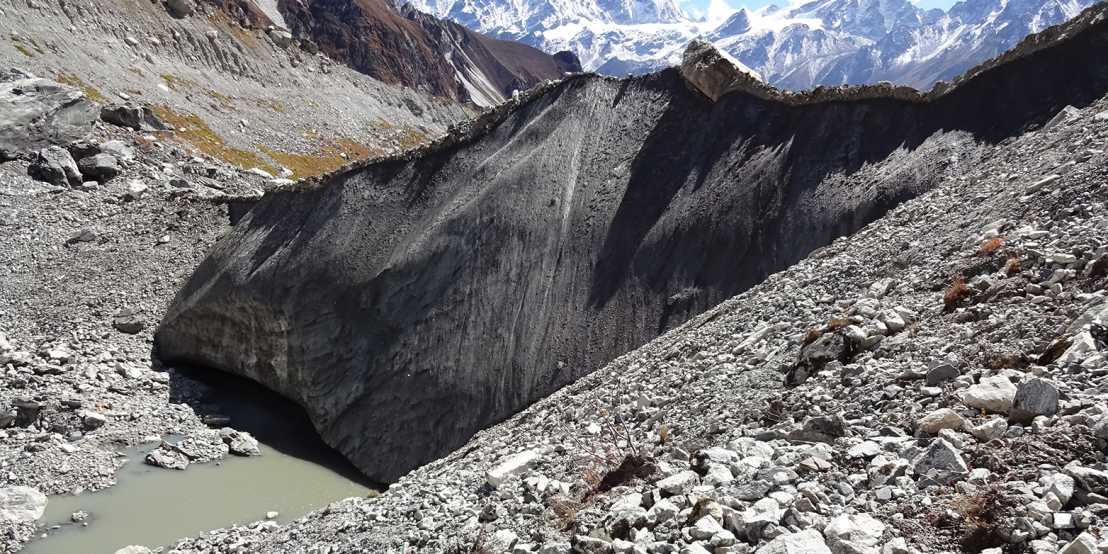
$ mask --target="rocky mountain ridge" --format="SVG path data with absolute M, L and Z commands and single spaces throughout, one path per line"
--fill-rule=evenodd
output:
M 564 73 L 580 71 L 581 67 L 569 58 L 566 63 L 532 48 L 483 36 L 454 23 L 443 21 L 409 10 L 398 10 L 390 0 L 299 0 L 278 2 L 277 8 L 293 35 L 309 39 L 332 57 L 382 81 L 413 87 L 432 94 L 475 103 L 484 107 L 492 106 L 510 97 L 514 90 L 525 90 L 544 80 L 560 78 Z
M 610 15 L 593 15 L 591 10 L 571 10 L 546 2 L 504 3 L 438 2 L 415 0 L 410 4 L 441 17 L 451 18 L 483 32 L 528 43 L 547 51 L 570 50 L 579 54 L 586 69 L 614 75 L 641 74 L 679 63 L 681 53 L 691 40 L 700 37 L 710 41 L 764 77 L 772 86 L 799 91 L 817 86 L 853 85 L 886 81 L 926 90 L 939 81 L 950 80 L 974 66 L 1015 46 L 1024 37 L 1068 20 L 1093 3 L 1089 0 L 1037 0 L 1010 2 L 995 0 L 965 0 L 947 11 L 921 9 L 906 0 L 876 1 L 799 2 L 780 7 L 773 5 L 755 10 L 719 10 L 700 20 L 676 10 L 646 11 L 644 17 L 629 21 Z M 520 15 L 503 21 L 493 14 L 519 10 Z

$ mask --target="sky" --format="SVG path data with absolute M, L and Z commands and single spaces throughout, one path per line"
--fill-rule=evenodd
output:
M 725 4 L 735 9 L 744 7 L 754 9 L 773 3 L 783 6 L 792 3 L 790 0 L 739 0 L 677 0 L 688 13 L 696 15 L 705 15 L 713 2 L 717 4 L 717 9 L 724 6 L 718 4 Z M 938 8 L 947 9 L 954 4 L 956 0 L 911 0 L 917 5 L 925 9 Z

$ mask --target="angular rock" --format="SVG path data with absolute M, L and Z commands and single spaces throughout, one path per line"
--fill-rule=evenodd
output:
M 86 411 L 81 414 L 83 430 L 87 431 L 91 431 L 101 427 L 107 423 L 107 417 L 100 413 L 91 411 Z
M 82 174 L 86 178 L 103 183 L 117 176 L 121 172 L 117 158 L 108 154 L 98 154 L 78 161 L 78 166 Z
M 960 376 L 960 371 L 951 364 L 942 363 L 933 366 L 929 368 L 926 374 L 925 381 L 928 386 L 937 386 L 949 381 L 952 381 Z
M 1008 430 L 1008 423 L 1002 418 L 997 417 L 989 420 L 969 429 L 970 434 L 983 443 L 1002 438 Z
M 683 55 L 680 70 L 682 76 L 698 90 L 714 102 L 729 92 L 744 88 L 755 88 L 761 86 L 761 77 L 755 72 L 726 53 L 718 49 L 708 41 L 696 39 L 688 45 Z
M 801 429 L 794 431 L 789 434 L 789 439 L 810 442 L 823 442 L 827 443 L 834 442 L 835 439 L 845 436 L 847 431 L 845 422 L 841 416 L 833 415 L 835 416 L 818 416 L 807 419 Z
M 964 427 L 965 422 L 961 415 L 949 408 L 941 408 L 930 413 L 923 417 L 919 422 L 919 429 L 925 433 L 933 435 L 944 429 L 960 430 Z
M 101 107 L 100 119 L 109 124 L 132 129 L 138 131 L 161 131 L 170 129 L 148 107 L 131 104 L 118 104 Z
M 136 334 L 142 331 L 145 327 L 145 323 L 141 317 L 134 311 L 130 309 L 123 309 L 114 316 L 112 323 L 113 327 L 119 332 L 127 334 Z
M 808 529 L 795 533 L 786 533 L 777 537 L 754 552 L 757 554 L 832 554 L 820 532 L 814 529 Z
M 1072 541 L 1059 550 L 1059 554 L 1099 554 L 1100 550 L 1097 545 L 1096 537 L 1087 532 L 1083 532 Z
M 172 16 L 178 18 L 185 18 L 191 16 L 195 11 L 196 7 L 193 0 L 167 0 L 166 5 L 167 9 Z
M 28 175 L 34 179 L 59 186 L 79 186 L 82 182 L 82 176 L 77 164 L 68 151 L 58 146 L 48 146 L 38 152 L 28 168 Z
M 657 488 L 670 495 L 688 494 L 700 481 L 698 474 L 690 470 L 685 470 L 670 476 L 661 480 L 656 483 Z
M 33 522 L 43 516 L 47 503 L 47 497 L 37 489 L 25 486 L 5 486 L 0 488 L 0 523 L 11 524 Z
M 139 545 L 130 545 L 117 550 L 116 550 L 114 554 L 153 554 L 153 550 L 147 547 Z
M 190 462 L 188 457 L 178 450 L 170 447 L 162 446 L 146 455 L 144 460 L 146 464 L 167 469 L 180 470 L 186 470 Z
M 122 141 L 116 140 L 110 140 L 99 145 L 99 153 L 111 155 L 120 161 L 129 161 L 135 159 L 135 154 L 134 149 Z
M 541 458 L 541 454 L 537 451 L 533 450 L 526 450 L 509 457 L 499 464 L 486 472 L 486 483 L 493 488 L 497 488 L 510 477 L 523 473 L 532 467 Z
M 225 427 L 220 430 L 220 435 L 224 443 L 228 445 L 230 453 L 240 456 L 260 456 L 261 452 L 258 441 L 249 433 L 232 429 L 232 428 Z
M 0 162 L 53 145 L 62 145 L 81 139 L 88 134 L 97 116 L 97 107 L 78 89 L 45 79 L 37 78 L 30 74 L 18 70 L 0 71 Z
M 1018 386 L 1009 415 L 1009 420 L 1016 423 L 1030 423 L 1036 416 L 1053 416 L 1058 412 L 1059 398 L 1059 392 L 1056 386 L 1048 381 L 1037 377 L 1025 380 Z
M 926 477 L 938 483 L 949 483 L 959 480 L 969 473 L 969 468 L 963 459 L 960 451 L 944 439 L 937 439 L 932 441 L 928 448 L 913 459 L 911 463 L 913 472 L 917 475 Z
M 867 514 L 843 514 L 831 520 L 823 532 L 827 543 L 835 554 L 852 554 L 858 552 L 876 552 L 878 546 L 882 541 L 886 526 L 878 520 Z
M 976 384 L 963 391 L 963 401 L 968 407 L 984 410 L 988 412 L 1007 414 L 1011 408 L 1016 396 L 1017 388 L 1007 377 L 999 376 L 981 378 L 980 384 Z

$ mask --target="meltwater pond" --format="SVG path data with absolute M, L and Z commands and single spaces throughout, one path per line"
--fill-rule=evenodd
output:
M 31 554 L 112 553 L 126 545 L 167 546 L 184 537 L 195 536 L 212 529 L 264 520 L 268 511 L 278 511 L 278 522 L 289 521 L 342 498 L 366 495 L 375 488 L 342 457 L 322 443 L 299 408 L 241 380 L 196 372 L 189 374 L 203 378 L 206 389 L 203 406 L 197 406 L 197 412 L 219 413 L 230 418 L 230 426 L 253 433 L 261 444 L 262 456 L 247 458 L 228 456 L 219 464 L 193 464 L 183 471 L 166 470 L 143 464 L 145 453 L 157 447 L 156 442 L 127 450 L 129 460 L 117 476 L 117 484 L 107 490 L 75 496 L 50 497 L 45 515 L 39 522 L 46 536 L 27 544 L 24 552 Z M 80 511 L 88 512 L 87 526 L 71 522 L 71 514 Z

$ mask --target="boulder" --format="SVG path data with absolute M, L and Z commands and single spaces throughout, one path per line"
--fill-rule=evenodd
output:
M 51 145 L 63 145 L 81 139 L 88 134 L 97 117 L 97 107 L 78 89 L 45 79 L 38 78 L 19 70 L 0 71 L 0 161 L 11 159 L 37 151 Z
M 755 551 L 755 554 L 831 554 L 822 534 L 813 528 L 795 533 L 786 533 L 779 536 Z
M 1011 408 L 1015 399 L 1017 388 L 1007 377 L 999 376 L 981 378 L 980 384 L 975 384 L 963 392 L 963 401 L 967 406 L 993 413 L 1007 414 Z
M 1098 547 L 1096 538 L 1088 532 L 1083 532 L 1074 539 L 1059 550 L 1059 554 L 1098 554 L 1102 551 Z
M 537 451 L 533 450 L 527 450 L 510 456 L 493 468 L 489 469 L 486 473 L 486 482 L 490 487 L 497 488 L 509 478 L 513 476 L 521 474 L 531 468 L 541 458 L 541 454 Z
M 1017 389 L 1009 415 L 1009 420 L 1016 423 L 1030 423 L 1036 416 L 1053 416 L 1058 412 L 1059 402 L 1059 392 L 1056 386 L 1046 380 L 1037 377 L 1022 381 Z
M 159 131 L 170 130 L 168 126 L 159 119 L 149 107 L 133 104 L 115 104 L 101 107 L 100 119 L 106 123 L 139 131 Z
M 220 435 L 224 443 L 228 445 L 229 452 L 235 455 L 242 456 L 260 456 L 261 452 L 258 441 L 249 433 L 232 429 L 232 428 L 225 427 L 220 430 Z
M 919 428 L 922 432 L 933 435 L 944 429 L 960 430 L 964 427 L 965 422 L 961 415 L 949 408 L 941 408 L 930 413 L 923 417 L 919 422 Z
M 24 486 L 6 486 L 0 488 L 0 523 L 12 524 L 34 522 L 43 516 L 47 503 L 47 496 L 35 488 Z
M 190 462 L 187 456 L 175 448 L 164 445 L 146 455 L 144 460 L 146 464 L 167 469 L 180 470 L 186 470 Z
M 696 39 L 688 45 L 683 55 L 679 73 L 694 87 L 714 102 L 729 92 L 744 88 L 757 88 L 764 87 L 760 75 L 723 51 L 719 50 L 711 43 L 702 39 Z
M 67 150 L 58 146 L 49 146 L 37 152 L 28 168 L 28 175 L 34 179 L 59 186 L 80 186 L 83 181 L 81 173 L 76 162 Z
M 91 431 L 101 427 L 107 423 L 107 417 L 99 412 L 90 411 L 86 411 L 81 414 L 82 426 L 85 431 Z
M 166 5 L 168 11 L 174 18 L 185 18 L 191 16 L 195 11 L 196 7 L 193 0 L 167 0 Z
M 112 325 L 119 332 L 127 334 L 136 334 L 142 331 L 145 327 L 145 323 L 139 314 L 131 309 L 123 309 L 116 314 L 113 318 Z
M 99 154 L 82 159 L 78 162 L 78 166 L 82 174 L 85 178 L 103 183 L 113 178 L 119 174 L 121 170 L 117 159 L 113 156 L 108 154 Z
M 851 515 L 845 514 L 838 516 L 831 520 L 822 533 L 834 554 L 851 554 L 859 552 L 877 552 L 877 546 L 881 543 L 886 526 L 878 520 L 867 514 L 862 513 Z
M 139 545 L 130 545 L 117 550 L 116 550 L 114 554 L 153 554 L 153 550 L 147 547 Z
M 959 480 L 969 473 L 969 468 L 962 456 L 960 451 L 944 439 L 935 439 L 926 450 L 916 456 L 911 462 L 912 469 L 915 474 L 929 479 L 935 482 L 944 484 Z
M 950 364 L 945 363 L 942 363 L 931 366 L 928 370 L 925 377 L 925 381 L 928 386 L 937 386 L 955 379 L 960 376 L 960 372 L 957 368 Z
M 665 478 L 657 482 L 656 487 L 666 494 L 671 496 L 685 494 L 691 492 L 693 488 L 699 484 L 700 480 L 698 475 L 693 471 L 689 470 L 685 470 Z

